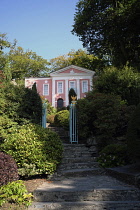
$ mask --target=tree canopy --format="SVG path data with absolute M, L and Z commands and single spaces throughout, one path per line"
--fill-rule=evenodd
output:
M 140 25 L 140 0 L 113 0 L 115 1 L 107 0 L 79 0 L 76 7 L 76 12 L 74 18 L 74 23 L 72 33 L 77 35 L 83 43 L 83 46 L 86 47 L 89 52 L 101 58 L 105 57 L 109 58 L 111 63 L 117 66 L 125 65 L 128 61 L 130 65 L 136 66 L 140 66 L 140 29 L 139 31 Z
M 17 47 L 17 42 L 15 39 L 13 43 L 10 43 L 7 38 L 6 34 L 1 34 L 0 32 L 0 70 L 2 70 L 7 79 L 7 76 L 16 79 L 23 79 L 26 77 L 35 77 L 46 76 L 49 70 L 48 68 L 49 62 L 45 59 L 44 59 L 40 56 L 39 56 L 34 52 L 30 50 L 23 51 L 25 50 L 22 47 L 18 46 Z M 5 53 L 5 48 L 8 48 L 7 53 Z
M 92 70 L 100 69 L 105 65 L 105 61 L 101 59 L 98 58 L 98 57 L 88 53 L 87 51 L 79 49 L 80 50 L 74 51 L 76 50 L 71 50 L 68 54 L 57 57 L 50 60 L 51 68 L 53 70 L 57 70 L 65 67 L 70 65 L 74 65 L 78 66 Z
M 44 60 L 41 56 L 39 56 L 34 52 L 30 50 L 24 51 L 25 50 L 21 47 L 17 47 L 15 48 L 10 50 L 9 55 L 10 65 L 12 73 L 12 77 L 15 78 L 33 77 L 37 77 L 41 76 L 45 73 L 47 72 L 47 68 L 48 62 L 45 58 Z
M 122 96 L 121 97 L 121 99 L 127 101 L 128 105 L 136 105 L 140 103 L 140 77 L 139 73 L 135 72 L 133 68 L 132 67 L 124 66 L 123 68 L 119 69 L 115 67 L 111 66 L 106 68 L 98 75 L 98 79 L 94 82 L 94 86 L 95 90 L 100 92 L 101 93 L 116 95 Z

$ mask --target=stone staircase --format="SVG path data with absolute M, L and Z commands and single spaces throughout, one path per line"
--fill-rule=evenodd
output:
M 60 136 L 60 140 L 61 139 L 63 143 L 69 143 L 69 131 L 68 131 L 61 127 L 54 127 L 48 124 L 47 127 L 58 134 Z
M 48 210 L 52 209 L 59 210 L 120 210 L 140 210 L 140 190 L 133 186 L 120 181 L 112 177 L 107 175 L 103 169 L 101 169 L 96 161 L 96 151 L 94 147 L 87 147 L 83 144 L 69 144 L 64 143 L 64 147 L 63 158 L 61 163 L 58 168 L 57 172 L 38 188 L 34 192 L 34 201 L 32 205 L 27 209 L 32 210 Z
M 83 144 L 64 144 L 64 149 L 62 161 L 58 168 L 58 169 L 55 175 L 56 178 L 64 176 L 65 177 L 74 176 L 78 176 L 78 177 L 82 176 L 99 174 L 105 172 L 99 166 L 96 160 L 96 153 L 93 147 L 92 151 L 89 147 L 87 147 Z

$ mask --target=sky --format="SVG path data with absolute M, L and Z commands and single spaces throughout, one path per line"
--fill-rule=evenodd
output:
M 17 45 L 22 47 L 25 51 L 27 50 L 31 50 L 37 54 L 37 55 L 41 56 L 45 59 L 49 60 L 56 57 L 66 54 L 73 50 L 83 49 L 82 43 L 76 35 L 72 35 L 71 30 L 74 23 L 74 16 L 76 7 L 76 3 L 80 0 L 0 0 L 0 33 L 7 33 L 8 41 L 13 42 L 14 39 L 18 40 Z

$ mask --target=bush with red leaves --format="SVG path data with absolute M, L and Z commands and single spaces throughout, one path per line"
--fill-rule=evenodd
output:
M 15 181 L 19 179 L 17 166 L 15 160 L 9 155 L 3 152 L 0 152 L 0 186 L 5 185 L 9 182 Z

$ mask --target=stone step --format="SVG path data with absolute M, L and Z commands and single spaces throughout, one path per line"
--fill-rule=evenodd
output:
M 92 176 L 73 178 L 74 177 L 69 178 L 65 178 L 62 180 L 50 182 L 43 183 L 43 185 L 38 188 L 38 189 L 34 191 L 34 197 L 35 201 L 40 202 L 74 202 L 81 201 L 79 202 L 86 201 L 140 201 L 140 190 L 132 186 L 123 183 L 117 180 L 110 177 L 103 175 L 105 176 Z
M 87 152 L 91 153 L 95 151 L 95 147 L 94 146 L 90 147 L 87 147 L 83 144 L 66 144 L 64 145 L 63 143 L 64 147 L 64 152 L 67 152 L 65 153 L 69 152 L 73 153 L 74 152 Z
M 50 127 L 48 128 L 57 133 L 58 133 L 59 136 L 64 136 L 68 137 L 69 131 L 67 131 L 60 127 Z
M 80 162 L 86 163 L 84 162 L 89 163 L 95 162 L 97 158 L 95 157 L 81 157 L 83 158 L 79 157 L 75 158 L 76 157 L 72 157 L 68 158 L 70 157 L 66 157 L 63 159 L 62 160 L 61 164 L 76 163 L 82 163 Z
M 75 169 L 90 168 L 95 168 L 99 167 L 99 164 L 96 162 L 83 162 L 79 163 L 75 162 L 77 163 L 65 163 L 64 165 L 64 163 L 59 166 L 58 170 Z
M 86 144 L 79 144 L 75 143 L 77 144 L 63 144 L 64 148 L 68 150 L 70 148 L 89 148 L 84 145 Z
M 63 156 L 61 157 L 66 158 L 70 158 L 68 157 L 75 158 L 89 158 L 92 156 L 88 153 L 82 153 L 78 152 L 80 153 L 76 153 L 70 154 L 71 153 L 63 154 Z
M 139 194 L 137 197 L 135 190 L 129 190 L 116 189 L 118 190 L 110 189 L 95 189 L 92 191 L 75 191 L 68 191 L 64 190 L 63 192 L 58 190 L 52 192 L 44 191 L 36 191 L 34 194 L 35 201 L 40 202 L 64 202 L 89 201 L 140 201 Z
M 34 202 L 29 208 L 28 206 L 28 210 L 59 210 L 57 209 L 62 210 L 104 210 L 102 209 L 111 210 L 139 210 L 140 208 L 140 202 L 138 201 L 84 201 L 80 202 L 76 201 L 78 202 L 42 202 Z
M 77 168 L 75 169 L 59 170 L 58 172 L 58 176 L 62 176 L 69 177 L 69 176 L 74 177 L 82 177 L 90 175 L 99 175 L 105 172 L 104 171 L 104 170 L 100 168 L 84 168 L 80 169 L 82 168 L 78 169 Z

